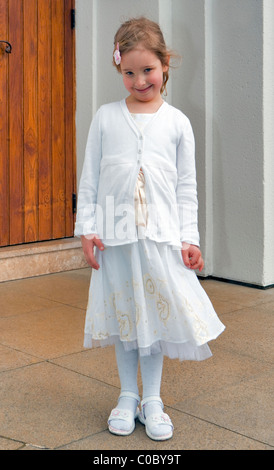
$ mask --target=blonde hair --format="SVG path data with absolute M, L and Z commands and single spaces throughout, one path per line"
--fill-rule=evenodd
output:
M 144 17 L 140 17 L 138 18 L 133 18 L 128 20 L 122 24 L 116 33 L 114 39 L 114 52 L 116 49 L 118 42 L 121 56 L 125 53 L 130 51 L 137 47 L 138 44 L 142 43 L 145 48 L 155 54 L 161 62 L 163 66 L 169 66 L 170 57 L 175 57 L 175 55 L 172 51 L 168 50 L 161 30 L 158 24 Z M 161 94 L 166 91 L 166 85 L 169 78 L 169 68 L 167 71 L 163 73 L 163 83 L 161 89 Z M 115 63 L 113 58 L 113 65 L 115 66 L 119 73 L 121 73 L 121 67 Z

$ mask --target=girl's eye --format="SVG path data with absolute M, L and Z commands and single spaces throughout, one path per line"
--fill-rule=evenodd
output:
M 126 71 L 126 75 L 130 76 L 133 75 L 133 72 L 129 71 L 127 73 Z
M 145 71 L 145 73 L 149 73 L 152 69 L 150 68 L 146 68 Z

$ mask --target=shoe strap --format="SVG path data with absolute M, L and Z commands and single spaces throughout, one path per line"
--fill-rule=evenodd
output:
M 147 417 L 149 418 L 146 418 L 146 421 L 148 421 L 152 424 L 163 424 L 168 425 L 173 427 L 170 417 L 166 413 L 162 413 L 160 414 L 152 414 Z
M 163 403 L 160 397 L 158 396 L 150 396 L 145 398 L 141 401 L 141 405 L 142 407 L 150 402 L 155 401 L 161 404 L 161 405 L 163 409 Z
M 138 404 L 140 403 L 140 399 L 139 395 L 136 394 L 132 392 L 126 391 L 122 392 L 121 392 L 119 396 L 119 399 L 123 397 L 127 398 L 131 398 L 135 399 L 138 403 Z
M 108 419 L 108 423 L 112 420 L 119 419 L 117 420 L 129 421 L 133 419 L 134 419 L 134 412 L 133 414 L 131 410 L 119 410 L 118 408 L 114 408 L 111 412 L 109 417 Z

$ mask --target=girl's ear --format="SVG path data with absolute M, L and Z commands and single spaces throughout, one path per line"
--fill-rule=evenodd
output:
M 166 62 L 167 63 L 163 65 L 163 72 L 167 72 L 169 70 L 170 56 L 168 56 Z

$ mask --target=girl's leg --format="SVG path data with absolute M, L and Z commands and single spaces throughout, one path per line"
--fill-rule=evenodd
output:
M 144 403 L 142 407 L 142 412 L 145 419 L 152 415 L 163 416 L 163 405 L 160 398 L 160 394 L 163 363 L 163 353 L 159 353 L 148 356 L 140 357 L 140 366 L 143 385 L 143 397 L 142 403 Z M 172 437 L 172 423 L 166 425 L 164 421 L 159 424 L 153 424 L 150 428 L 149 433 L 151 438 L 162 440 L 165 436 Z
M 160 353 L 147 356 L 140 356 L 140 366 L 143 385 L 143 399 L 144 399 L 150 396 L 160 396 L 161 382 L 162 377 L 163 359 L 163 355 L 160 351 Z
M 135 415 L 138 402 L 137 396 L 138 396 L 137 374 L 138 368 L 138 350 L 125 351 L 124 347 L 120 339 L 115 345 L 116 358 L 120 381 L 121 387 L 121 395 L 117 405 L 116 410 L 129 410 Z M 111 427 L 121 431 L 129 431 L 131 425 L 126 421 L 122 419 L 116 418 L 109 421 Z

